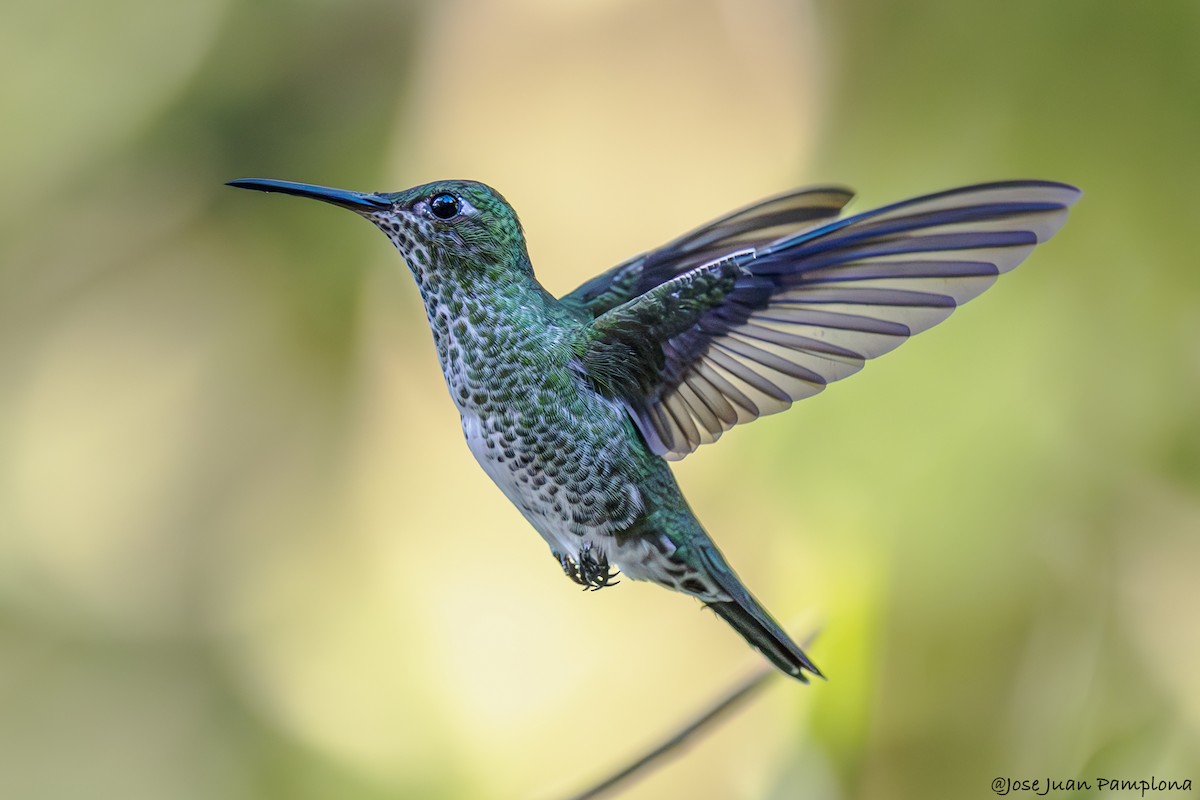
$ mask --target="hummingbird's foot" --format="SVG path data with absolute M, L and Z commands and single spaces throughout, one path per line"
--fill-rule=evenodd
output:
M 586 583 L 580 578 L 578 567 L 571 557 L 555 550 L 553 554 L 558 560 L 566 576 L 576 583 L 586 586 Z
M 593 553 L 591 543 L 587 542 L 581 548 L 578 561 L 565 554 L 554 552 L 568 578 L 588 590 L 594 591 L 617 584 L 621 581 L 613 580 L 621 573 L 610 566 L 606 555 L 597 556 Z

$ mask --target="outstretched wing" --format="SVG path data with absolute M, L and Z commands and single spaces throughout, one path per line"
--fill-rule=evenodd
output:
M 596 317 L 695 267 L 738 250 L 765 245 L 785 235 L 836 217 L 853 196 L 851 191 L 838 187 L 819 187 L 792 191 L 763 200 L 714 220 L 654 250 L 635 257 L 590 280 L 560 300 L 564 303 L 583 310 Z
M 566 299 L 599 313 L 576 345 L 582 367 L 602 391 L 622 399 L 654 452 L 678 460 L 735 425 L 778 411 L 861 369 L 865 361 L 892 350 L 910 336 L 943 321 L 959 305 L 977 296 L 1060 228 L 1080 191 L 1068 185 L 1041 181 L 1016 181 L 972 186 L 913 199 L 781 236 L 771 214 L 751 213 L 786 198 L 794 202 L 811 194 L 794 193 L 729 216 L 674 242 L 622 266 L 580 288 Z M 827 193 L 818 213 L 828 217 L 840 210 L 841 190 L 819 190 L 811 196 Z M 750 224 L 756 218 L 772 238 L 764 240 Z

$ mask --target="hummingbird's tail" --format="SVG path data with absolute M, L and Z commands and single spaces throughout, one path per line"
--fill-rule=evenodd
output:
M 782 671 L 804 683 L 808 683 L 806 671 L 818 677 L 825 677 L 800 648 L 747 590 L 712 543 L 700 548 L 709 573 L 731 600 L 706 604 L 739 633 L 749 644 Z
M 823 678 L 822 674 L 801 649 L 780 627 L 773 619 L 763 613 L 761 607 L 748 608 L 736 601 L 709 603 L 709 607 L 728 623 L 754 648 L 779 669 L 804 683 L 810 682 L 804 670 Z

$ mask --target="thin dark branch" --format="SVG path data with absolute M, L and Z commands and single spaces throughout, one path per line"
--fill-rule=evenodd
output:
M 568 800 L 593 800 L 606 794 L 633 776 L 674 751 L 747 698 L 774 676 L 782 674 L 772 667 L 765 664 L 741 680 L 705 710 L 641 756 L 580 793 L 571 796 Z M 816 636 L 816 630 L 803 639 L 802 648 L 807 649 Z

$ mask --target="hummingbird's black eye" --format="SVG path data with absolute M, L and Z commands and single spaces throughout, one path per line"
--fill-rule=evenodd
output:
M 459 214 L 461 210 L 461 201 L 455 196 L 451 194 L 440 194 L 433 197 L 429 200 L 429 209 L 432 214 L 440 219 L 447 220 L 452 218 Z

